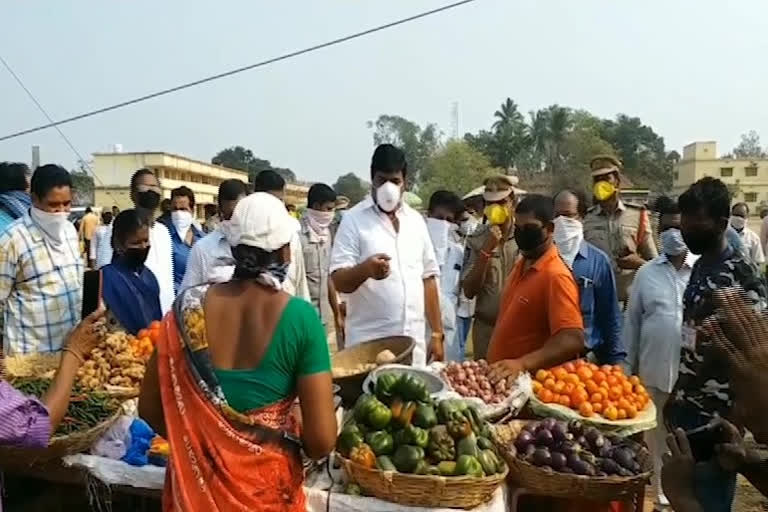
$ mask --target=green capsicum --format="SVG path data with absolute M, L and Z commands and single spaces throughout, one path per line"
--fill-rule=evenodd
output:
M 476 439 L 474 433 L 470 433 L 470 434 L 463 438 L 459 440 L 456 446 L 456 453 L 461 456 L 462 455 L 467 455 L 477 457 L 479 452 Z
M 356 421 L 362 423 L 366 421 L 368 414 L 370 410 L 374 404 L 375 396 L 367 394 L 362 394 L 357 400 L 353 408 L 353 414 Z
M 431 459 L 436 462 L 449 461 L 455 460 L 456 452 L 454 439 L 449 435 L 445 426 L 440 425 L 432 428 L 429 432 L 429 439 L 427 451 Z
M 481 464 L 486 475 L 491 475 L 497 473 L 499 469 L 500 463 L 499 459 L 496 456 L 491 450 L 487 449 L 481 451 L 477 458 Z
M 476 457 L 468 455 L 460 455 L 456 463 L 456 475 L 464 475 L 474 477 L 483 477 L 484 475 L 483 467 Z
M 406 400 L 419 401 L 427 401 L 429 398 L 429 393 L 427 389 L 426 382 L 420 377 L 406 373 L 403 373 L 400 377 L 395 387 L 395 393 Z
M 378 377 L 375 386 L 375 394 L 378 399 L 386 403 L 389 403 L 393 397 L 396 385 L 398 383 L 399 377 L 393 373 L 384 373 Z
M 377 431 L 366 434 L 365 441 L 372 449 L 375 455 L 387 455 L 393 453 L 393 439 L 391 435 L 384 431 Z
M 414 445 L 422 448 L 426 448 L 428 444 L 429 439 L 429 435 L 428 431 L 413 425 L 408 425 L 404 430 L 408 439 L 408 444 Z
M 415 446 L 403 445 L 398 447 L 392 457 L 392 461 L 399 472 L 412 473 L 416 468 L 419 462 L 424 460 L 424 450 Z
M 363 443 L 363 437 L 356 425 L 352 424 L 343 428 L 337 439 L 337 448 L 340 453 L 346 457 L 352 449 Z
M 389 408 L 383 403 L 374 397 L 368 406 L 368 413 L 366 417 L 367 424 L 374 429 L 379 430 L 385 428 L 389 423 L 392 417 L 392 414 Z
M 463 439 L 473 432 L 470 424 L 466 417 L 460 412 L 453 413 L 445 424 L 450 435 L 456 439 Z
M 456 471 L 457 463 L 454 461 L 443 461 L 438 464 L 437 467 L 440 475 L 445 476 L 452 476 L 456 475 Z
M 412 423 L 417 426 L 425 429 L 429 429 L 433 427 L 437 424 L 437 416 L 433 407 L 426 404 L 419 404 L 416 408 L 412 419 Z
M 440 424 L 445 424 L 454 414 L 463 412 L 466 408 L 466 404 L 462 400 L 454 399 L 442 400 L 438 405 L 437 414 Z

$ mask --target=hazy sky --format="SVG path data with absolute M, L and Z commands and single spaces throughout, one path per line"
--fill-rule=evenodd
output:
M 611 117 L 620 112 L 638 116 L 665 138 L 668 149 L 678 149 L 692 140 L 717 139 L 721 153 L 731 148 L 744 130 L 757 129 L 768 144 L 768 68 L 764 62 L 768 53 L 768 4 L 763 0 L 649 0 L 638 2 L 607 0 L 479 0 L 474 3 L 362 39 L 61 127 L 81 153 L 88 154 L 122 144 L 125 151 L 168 151 L 207 161 L 220 149 L 239 143 L 278 166 L 291 167 L 302 179 L 333 182 L 339 174 L 351 171 L 366 176 L 373 140 L 365 122 L 383 113 L 398 114 L 422 124 L 433 121 L 449 134 L 452 102 L 459 102 L 461 134 L 490 126 L 494 110 L 509 95 L 526 111 L 556 103 Z M 55 119 L 247 64 L 443 5 L 450 0 L 344 0 L 301 2 L 162 0 L 43 2 L 4 1 L 0 6 L 0 51 Z M 42 124 L 44 119 L 9 74 L 0 66 L 0 135 Z M 43 162 L 55 161 L 73 168 L 77 158 L 52 129 L 0 143 L 0 160 L 30 160 L 30 145 L 40 144 Z

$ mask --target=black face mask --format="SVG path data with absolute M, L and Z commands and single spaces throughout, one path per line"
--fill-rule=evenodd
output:
M 544 237 L 543 228 L 530 225 L 526 225 L 522 227 L 515 227 L 514 236 L 515 241 L 521 251 L 528 252 L 532 251 L 541 245 L 544 241 Z
M 153 190 L 146 190 L 148 191 L 136 192 L 136 205 L 141 208 L 153 211 L 157 209 L 160 203 L 161 198 L 159 193 Z
M 121 253 L 119 257 L 121 262 L 128 267 L 136 269 L 143 267 L 148 256 L 150 248 L 146 246 L 146 248 L 126 248 L 123 253 Z
M 694 254 L 701 255 L 718 246 L 720 241 L 720 232 L 714 229 L 708 229 L 704 230 L 698 230 L 694 232 L 682 232 L 683 239 L 689 250 Z

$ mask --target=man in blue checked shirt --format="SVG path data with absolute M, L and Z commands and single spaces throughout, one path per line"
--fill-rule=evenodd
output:
M 77 231 L 68 219 L 72 197 L 72 184 L 70 174 L 59 165 L 49 164 L 36 168 L 30 183 L 32 203 L 29 211 L 9 225 L 0 237 L 0 304 L 4 309 L 4 349 L 6 356 L 22 353 L 51 352 L 60 350 L 66 336 L 79 321 L 81 311 L 83 263 L 81 258 Z
M 554 197 L 555 221 L 554 240 L 563 259 L 572 270 L 580 291 L 580 305 L 583 317 L 585 332 L 586 350 L 598 364 L 615 364 L 623 361 L 626 355 L 621 336 L 621 315 L 617 295 L 615 279 L 609 258 L 604 252 L 584 240 L 583 235 L 582 221 L 587 209 L 584 194 L 570 190 L 564 190 Z

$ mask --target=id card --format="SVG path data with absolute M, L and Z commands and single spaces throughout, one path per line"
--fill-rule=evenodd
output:
M 682 335 L 682 340 L 681 347 L 691 350 L 696 350 L 696 339 L 697 333 L 696 329 L 683 325 L 681 333 Z

